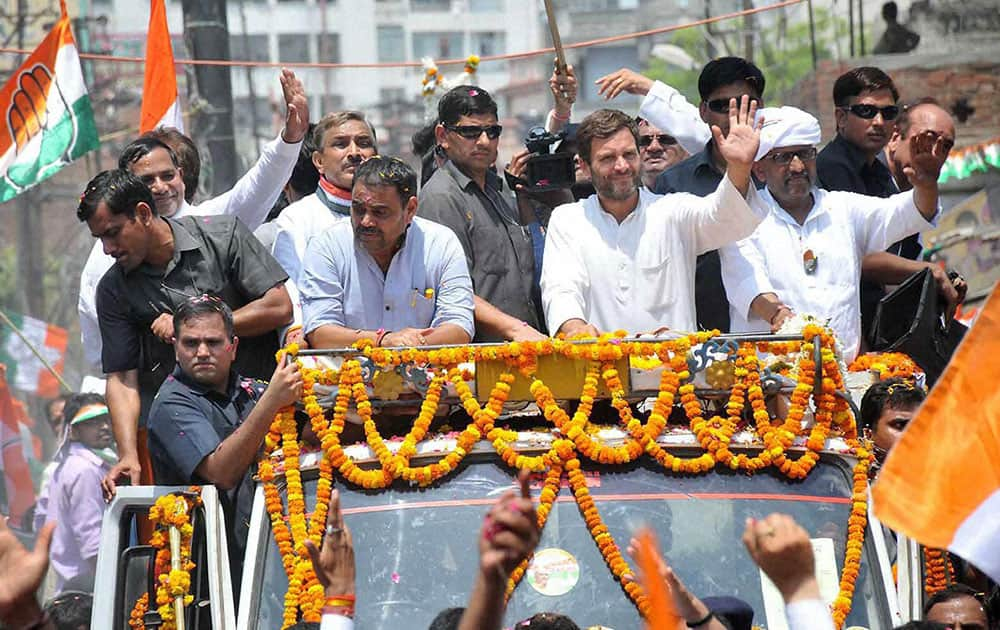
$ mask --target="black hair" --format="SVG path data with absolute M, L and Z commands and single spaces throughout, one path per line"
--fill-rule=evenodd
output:
M 284 630 L 320 630 L 322 624 L 315 622 L 300 621 L 288 627 Z
M 881 12 L 883 19 L 888 22 L 895 22 L 898 17 L 898 7 L 896 2 L 890 1 L 884 3 L 882 7 Z
M 310 123 L 301 145 L 300 151 L 295 165 L 287 182 L 289 186 L 304 196 L 314 193 L 318 185 L 320 175 L 312 159 L 312 154 L 316 149 L 316 145 L 313 141 L 313 133 L 316 127 L 315 123 Z
M 58 630 L 77 630 L 90 627 L 93 604 L 93 593 L 72 590 L 68 590 L 61 593 L 49 601 L 45 606 L 45 611 L 48 615 L 54 627 Z
M 698 80 L 698 88 L 700 97 L 705 102 L 716 89 L 739 82 L 746 82 L 758 98 L 762 98 L 765 90 L 765 79 L 761 70 L 753 63 L 743 58 L 730 56 L 715 59 L 706 64 L 701 73 Z
M 592 143 L 594 139 L 606 139 L 616 134 L 623 129 L 627 129 L 633 137 L 638 150 L 638 141 L 639 137 L 638 128 L 634 118 L 619 110 L 613 109 L 598 109 L 585 117 L 576 129 L 575 137 L 577 153 L 582 161 L 589 164 L 591 159 Z
M 64 420 L 67 427 L 72 420 L 79 412 L 83 408 L 90 405 L 106 405 L 105 397 L 96 393 L 88 392 L 86 393 L 79 393 L 71 395 L 67 400 L 64 410 Z
M 431 622 L 428 630 L 457 630 L 460 624 L 461 618 L 465 611 L 465 608 L 459 607 L 453 607 L 442 610 L 438 613 Z
M 182 180 L 185 186 L 185 200 L 190 203 L 194 198 L 198 188 L 201 166 L 201 158 L 197 147 L 192 139 L 175 127 L 169 126 L 160 126 L 141 135 L 140 138 L 147 137 L 159 140 L 174 152 L 175 164 L 182 169 Z
M 77 216 L 81 222 L 87 222 L 96 211 L 99 204 L 103 201 L 114 215 L 125 215 L 130 218 L 134 218 L 137 203 L 143 202 L 148 205 L 153 216 L 158 214 L 151 190 L 137 177 L 128 171 L 121 169 L 101 171 L 88 183 L 78 205 Z
M 578 625 L 570 618 L 561 614 L 550 612 L 540 612 L 525 620 L 518 623 L 515 627 L 519 630 L 580 630 Z
M 437 120 L 429 123 L 414 133 L 411 137 L 411 148 L 413 153 L 416 158 L 421 158 L 433 148 L 436 143 L 435 132 L 435 128 L 437 124 Z
M 915 621 L 911 621 L 901 626 L 897 626 L 894 630 L 948 630 L 949 626 L 937 622 L 922 620 L 917 620 Z
M 441 99 L 438 104 L 438 119 L 441 124 L 446 125 L 455 124 L 462 116 L 487 115 L 497 116 L 497 104 L 487 91 L 477 86 L 467 85 L 460 85 L 448 91 Z
M 847 107 L 850 98 L 859 96 L 862 92 L 888 89 L 891 93 L 894 101 L 899 101 L 899 94 L 890 76 L 879 68 L 866 66 L 851 69 L 838 77 L 833 86 L 833 99 L 836 107 Z
M 73 394 L 62 394 L 50 399 L 45 402 L 45 407 L 46 421 L 51 425 L 53 421 L 53 417 L 51 409 L 54 404 L 61 401 L 65 404 Z M 65 413 L 65 407 L 64 405 L 63 413 Z M 65 415 L 64 420 L 65 422 Z
M 180 337 L 180 329 L 182 325 L 192 319 L 213 314 L 217 314 L 222 318 L 227 337 L 231 342 L 235 336 L 235 330 L 232 311 L 228 305 L 218 297 L 210 295 L 203 295 L 195 297 L 188 298 L 176 310 L 173 317 L 174 337 Z
M 874 432 L 878 421 L 885 408 L 906 410 L 914 408 L 920 405 L 926 397 L 925 392 L 910 381 L 898 377 L 880 381 L 870 386 L 863 396 L 860 406 L 859 428 L 866 428 Z
M 361 163 L 356 169 L 353 181 L 353 186 L 360 182 L 370 186 L 391 186 L 395 188 L 402 204 L 405 205 L 411 197 L 415 196 L 417 191 L 417 176 L 411 167 L 399 158 L 379 155 L 375 155 Z
M 134 140 L 122 150 L 119 158 L 118 165 L 119 169 L 129 169 L 130 166 L 156 149 L 164 149 L 168 154 L 174 167 L 179 167 L 179 162 L 176 154 L 172 148 L 160 139 L 152 135 L 144 135 Z
M 924 606 L 924 617 L 928 614 L 933 607 L 939 604 L 951 601 L 965 597 L 969 597 L 973 599 L 982 607 L 988 622 L 990 621 L 989 614 L 983 600 L 983 594 L 964 584 L 959 583 L 955 583 L 932 595 L 926 602 Z

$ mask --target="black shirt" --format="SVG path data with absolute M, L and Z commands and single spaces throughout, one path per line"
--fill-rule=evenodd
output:
M 195 472 L 200 463 L 240 426 L 250 413 L 266 388 L 265 382 L 239 376 L 235 371 L 231 372 L 226 395 L 208 388 L 190 379 L 177 367 L 165 381 L 153 401 L 148 423 L 150 456 L 153 464 L 155 483 L 162 485 L 183 485 L 208 483 Z M 234 584 L 238 585 L 248 536 L 254 489 L 252 470 L 248 469 L 237 486 L 229 491 L 219 491 L 227 526 L 227 536 L 231 563 L 234 568 Z
M 697 322 L 699 328 L 705 330 L 717 329 L 724 333 L 728 333 L 730 328 L 729 305 L 722 279 L 720 258 L 717 250 L 711 250 L 697 257 L 695 277 L 695 299 Z M 654 192 L 661 194 L 684 192 L 702 196 L 706 196 L 716 191 L 725 173 L 719 171 L 711 160 L 711 140 L 702 151 L 669 168 L 658 176 L 655 182 Z
M 157 269 L 145 263 L 128 272 L 115 263 L 98 283 L 96 303 L 103 344 L 102 353 L 103 372 L 109 373 L 138 369 L 141 405 L 140 426 L 144 424 L 153 397 L 175 364 L 174 346 L 160 341 L 149 328 L 160 313 L 171 313 L 190 297 L 206 294 L 218 296 L 234 311 L 261 297 L 270 289 L 286 280 L 288 275 L 239 220 L 227 216 L 190 216 L 175 220 L 164 219 L 173 231 L 175 254 L 164 269 Z M 278 341 L 276 331 L 258 336 L 241 338 L 234 369 L 251 377 L 268 378 L 273 372 Z
M 827 190 L 852 192 L 884 198 L 900 192 L 887 165 L 882 160 L 882 153 L 869 165 L 863 151 L 838 134 L 817 156 L 817 175 L 821 186 Z M 880 284 L 862 279 L 860 289 L 862 332 L 864 339 L 869 338 L 878 304 L 884 294 L 884 289 Z M 918 258 L 922 249 L 918 234 L 913 234 L 895 243 L 886 250 L 890 253 L 913 260 Z
M 539 314 L 540 293 L 535 280 L 535 267 L 531 235 L 519 222 L 512 201 L 503 189 L 503 182 L 495 173 L 487 172 L 485 189 L 481 188 L 449 161 L 436 171 L 420 191 L 418 215 L 447 226 L 457 235 L 466 256 L 475 294 L 507 314 L 523 321 L 544 333 L 543 318 Z M 504 339 L 486 333 L 477 326 L 475 342 L 500 341 Z

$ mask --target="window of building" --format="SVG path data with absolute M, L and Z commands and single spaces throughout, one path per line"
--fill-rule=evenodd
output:
M 450 11 L 451 5 L 451 0 L 410 0 L 411 9 L 415 11 Z
M 310 53 L 310 45 L 311 35 L 304 33 L 278 34 L 278 58 L 284 62 L 308 62 L 312 61 Z
M 405 36 L 403 26 L 390 25 L 377 27 L 377 36 L 378 58 L 379 62 L 388 62 L 405 61 Z
M 419 59 L 428 55 L 435 59 L 455 58 L 463 55 L 463 34 L 459 32 L 425 32 L 412 34 L 413 44 L 413 59 Z
M 505 33 L 501 32 L 475 32 L 471 34 L 471 52 L 482 56 L 503 54 L 506 48 Z
M 317 35 L 317 43 L 318 47 L 317 51 L 318 57 L 318 61 L 328 63 L 338 63 L 341 61 L 339 33 L 326 33 Z
M 230 34 L 230 56 L 232 60 L 249 61 L 269 61 L 269 54 L 268 35 L 264 34 L 249 35 L 237 34 Z

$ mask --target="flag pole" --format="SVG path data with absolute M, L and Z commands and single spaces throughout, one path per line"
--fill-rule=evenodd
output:
M 36 348 L 14 324 L 4 312 L 0 309 L 0 320 L 12 329 L 26 346 L 29 348 L 34 355 L 42 364 L 57 380 L 67 392 L 73 392 L 73 389 L 53 367 L 49 363 Z
M 560 73 L 565 74 L 567 66 L 564 52 L 553 6 L 551 0 L 544 0 L 548 26 L 550 31 L 557 59 L 557 66 Z

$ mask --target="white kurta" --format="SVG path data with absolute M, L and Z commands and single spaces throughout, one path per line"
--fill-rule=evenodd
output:
M 298 282 L 302 267 L 307 244 L 315 236 L 321 234 L 341 221 L 350 220 L 350 202 L 333 197 L 327 198 L 343 209 L 343 213 L 332 211 L 318 196 L 322 191 L 317 191 L 291 204 L 282 211 L 274 221 L 277 231 L 271 252 L 282 266 L 292 282 Z
M 237 183 L 228 191 L 197 205 L 191 205 L 184 201 L 172 218 L 180 218 L 184 216 L 235 215 L 252 231 L 261 225 L 290 177 L 299 155 L 301 143 L 286 143 L 279 137 L 265 145 L 257 161 Z M 98 240 L 92 249 L 81 275 L 78 305 L 82 344 L 86 361 L 96 367 L 100 367 L 102 342 L 98 323 L 95 297 L 97 285 L 103 276 L 114 263 L 114 259 L 104 253 L 102 243 Z
M 828 319 L 849 360 L 856 356 L 861 341 L 860 292 L 861 261 L 865 255 L 885 250 L 891 244 L 907 236 L 934 227 L 920 213 L 914 204 L 912 190 L 884 199 L 846 192 L 831 192 L 813 188 L 814 204 L 803 225 L 799 225 L 775 200 L 767 190 L 759 191 L 758 202 L 768 214 L 751 237 L 720 249 L 723 279 L 730 306 L 732 332 L 770 331 L 769 324 L 749 313 L 750 304 L 761 293 L 774 293 L 796 313 L 812 315 L 824 320 Z M 806 273 L 802 257 L 810 249 L 816 257 L 816 271 L 810 275 Z
M 659 81 L 655 81 L 650 90 L 644 98 L 639 109 L 639 116 L 645 119 L 665 133 L 669 134 L 676 138 L 683 149 L 692 155 L 704 150 L 707 143 L 712 138 L 709 126 L 701 119 L 699 108 L 691 103 L 675 89 Z
M 695 264 L 698 255 L 749 236 L 765 214 L 758 204 L 748 204 L 757 194 L 751 185 L 746 200 L 735 188 L 728 177 L 724 177 L 717 190 L 704 198 L 680 192 L 660 197 L 642 189 L 637 207 L 621 224 L 601 207 L 596 195 L 555 209 L 548 226 L 541 279 L 542 301 L 549 330 L 554 334 L 565 321 L 575 318 L 583 319 L 604 332 L 622 329 L 633 333 L 648 332 L 664 326 L 690 332 L 696 328 L 694 293 Z

